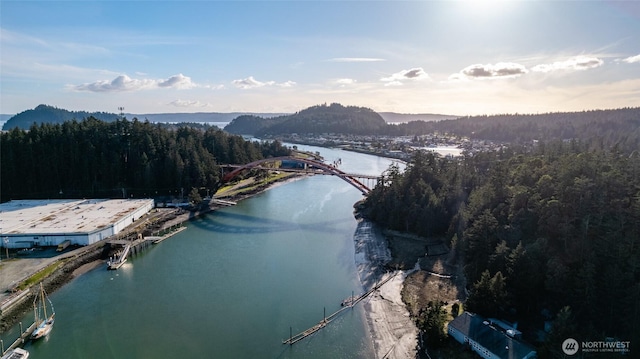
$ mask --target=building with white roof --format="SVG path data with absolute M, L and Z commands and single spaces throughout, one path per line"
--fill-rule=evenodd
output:
M 0 204 L 0 236 L 2 240 L 1 246 L 11 248 L 29 248 L 37 246 L 56 246 L 67 240 L 72 244 L 83 245 L 89 245 L 118 233 L 154 208 L 154 199 L 122 199 L 118 200 L 104 199 L 81 200 L 16 200 Z

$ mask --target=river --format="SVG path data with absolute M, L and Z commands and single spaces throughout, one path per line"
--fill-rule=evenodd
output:
M 339 309 L 341 301 L 353 293 L 363 292 L 354 260 L 354 233 L 357 223 L 353 215 L 353 204 L 362 198 L 360 191 L 335 176 L 318 175 L 278 185 L 259 195 L 242 201 L 235 206 L 216 211 L 187 224 L 187 229 L 131 259 L 118 271 L 107 271 L 104 266 L 80 276 L 50 295 L 56 310 L 56 323 L 48 338 L 26 344 L 32 358 L 155 358 L 370 358 L 374 356 L 369 332 L 361 305 L 336 318 L 326 328 L 292 346 L 281 344 L 283 340 L 318 323 L 323 317 Z M 330 162 L 341 159 L 340 169 L 350 173 L 379 174 L 388 168 L 393 160 L 335 149 L 298 145 L 299 149 L 318 151 Z

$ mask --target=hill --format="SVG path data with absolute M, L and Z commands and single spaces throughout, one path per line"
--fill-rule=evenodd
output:
M 324 104 L 310 107 L 291 115 L 275 117 L 267 120 L 259 117 L 243 117 L 235 119 L 224 129 L 228 132 L 238 134 L 249 134 L 259 136 L 297 133 L 312 134 L 333 133 L 366 135 L 379 133 L 385 128 L 386 122 L 379 114 L 372 110 L 364 107 L 348 106 L 334 103 L 330 105 Z
M 29 129 L 34 123 L 37 124 L 47 123 L 60 124 L 66 121 L 76 120 L 80 121 L 86 118 L 91 117 L 107 122 L 115 121 L 119 115 L 112 113 L 100 112 L 70 111 L 42 104 L 33 109 L 24 111 L 19 113 L 7 120 L 2 129 L 7 130 L 12 129 L 17 127 L 21 129 Z

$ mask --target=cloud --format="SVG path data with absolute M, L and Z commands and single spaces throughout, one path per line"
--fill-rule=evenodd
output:
M 332 58 L 326 61 L 333 62 L 379 62 L 386 61 L 385 59 L 377 58 L 364 58 L 350 57 L 347 57 L 343 58 Z
M 120 75 L 111 81 L 105 80 L 71 86 L 71 89 L 77 91 L 100 92 L 116 92 L 135 91 L 159 88 L 167 88 L 186 89 L 196 87 L 196 84 L 192 82 L 190 77 L 179 74 L 170 77 L 164 80 L 144 79 L 133 79 L 126 75 Z
M 622 61 L 630 64 L 633 63 L 639 63 L 640 61 L 640 53 L 639 55 L 628 57 L 624 59 L 620 60 Z
M 286 81 L 286 82 L 278 84 L 276 84 L 277 86 L 282 87 L 292 87 L 296 85 L 296 82 L 292 81 Z
M 339 85 L 344 86 L 353 84 L 357 82 L 355 79 L 347 78 L 343 78 L 335 80 L 335 83 Z
M 263 82 L 257 80 L 252 76 L 247 77 L 249 78 L 234 80 L 233 79 L 232 84 L 241 89 L 250 89 L 262 87 L 267 86 L 292 87 L 296 85 L 296 83 L 292 81 L 288 81 L 281 83 L 276 83 L 275 81 L 271 81 Z
M 199 101 L 177 99 L 168 103 L 168 105 L 172 105 L 172 106 L 185 108 L 188 107 L 208 107 L 212 105 L 208 103 L 203 103 Z
M 179 74 L 172 76 L 166 80 L 158 82 L 158 87 L 169 88 L 173 88 L 186 89 L 195 87 L 195 84 L 192 82 L 190 77 L 185 76 L 182 74 Z
M 559 61 L 549 64 L 542 64 L 534 66 L 531 70 L 537 72 L 544 72 L 544 73 L 556 71 L 585 70 L 595 68 L 600 66 L 605 62 L 599 58 L 593 57 L 580 55 L 568 59 L 564 61 Z
M 453 74 L 448 78 L 452 80 L 459 80 L 465 78 L 508 78 L 517 77 L 528 72 L 525 66 L 516 63 L 504 62 L 500 62 L 495 64 L 477 64 L 471 65 L 461 70 L 459 74 Z
M 428 74 L 420 67 L 407 70 L 403 70 L 386 77 L 381 78 L 381 81 L 386 82 L 385 86 L 398 86 L 403 84 L 403 81 L 414 80 L 418 80 L 429 79 Z
M 231 82 L 237 87 L 243 89 L 249 89 L 261 87 L 274 84 L 276 83 L 272 81 L 268 82 L 261 82 L 254 79 L 253 76 L 249 76 L 249 77 L 244 79 L 234 80 Z

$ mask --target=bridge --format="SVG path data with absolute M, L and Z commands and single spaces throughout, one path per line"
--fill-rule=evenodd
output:
M 226 165 L 220 167 L 234 168 L 231 172 L 226 173 L 222 178 L 221 182 L 226 183 L 230 181 L 241 173 L 246 170 L 255 169 L 276 170 L 284 172 L 292 172 L 307 173 L 337 176 L 359 190 L 365 195 L 371 191 L 371 187 L 363 183 L 363 181 L 377 181 L 379 176 L 356 174 L 351 174 L 341 171 L 335 166 L 326 164 L 317 160 L 306 158 L 287 156 L 283 156 L 263 159 L 242 165 Z M 264 164 L 281 162 L 283 161 L 289 161 L 301 163 L 308 167 L 303 169 L 289 168 L 283 168 L 265 167 Z

